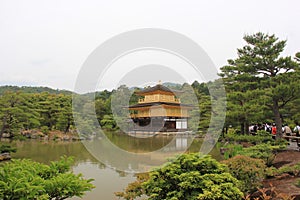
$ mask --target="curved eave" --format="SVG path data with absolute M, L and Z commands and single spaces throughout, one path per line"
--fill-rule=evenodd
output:
M 185 108 L 189 108 L 191 109 L 195 107 L 195 106 L 188 104 L 173 103 L 163 102 L 154 102 L 150 103 L 143 103 L 132 105 L 128 107 L 129 109 L 138 108 L 148 107 L 157 106 L 163 105 L 170 106 Z

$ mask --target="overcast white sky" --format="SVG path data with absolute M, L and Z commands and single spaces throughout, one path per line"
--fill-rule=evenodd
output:
M 208 1 L 200 0 L 153 0 L 149 1 L 137 0 L 117 1 L 113 0 L 107 1 L 90 0 L 84 1 L 66 0 L 62 1 L 56 0 L 47 1 L 37 0 L 16 1 L 0 0 L 0 85 L 17 85 L 46 86 L 54 88 L 73 90 L 77 75 L 82 65 L 92 51 L 103 42 L 115 35 L 138 28 L 160 28 L 172 30 L 185 35 L 199 44 L 207 53 L 215 64 L 219 68 L 227 63 L 227 59 L 236 58 L 236 49 L 244 45 L 242 38 L 244 34 L 253 33 L 260 31 L 276 35 L 281 39 L 288 40 L 286 50 L 283 54 L 293 56 L 300 48 L 300 29 L 299 25 L 300 13 L 300 0 L 212 0 Z M 110 79 L 119 79 L 114 77 Z

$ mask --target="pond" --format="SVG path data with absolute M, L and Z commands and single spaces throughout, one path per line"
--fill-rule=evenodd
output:
M 35 161 L 43 162 L 48 164 L 51 161 L 57 160 L 64 155 L 74 157 L 75 162 L 72 168 L 76 174 L 81 173 L 87 178 L 94 178 L 93 184 L 97 187 L 87 194 L 82 198 L 87 200 L 100 199 L 118 199 L 114 194 L 114 192 L 122 191 L 129 183 L 135 180 L 134 172 L 142 167 L 142 169 L 149 169 L 158 166 L 171 156 L 186 150 L 190 152 L 199 152 L 202 143 L 202 139 L 185 136 L 176 137 L 170 136 L 158 136 L 146 138 L 137 138 L 122 134 L 110 133 L 106 133 L 107 137 L 112 144 L 123 150 L 141 156 L 136 158 L 128 158 L 118 152 L 113 152 L 106 148 L 101 148 L 108 145 L 101 137 L 90 141 L 78 142 L 50 141 L 29 140 L 21 141 L 12 141 L 10 145 L 17 147 L 17 152 L 12 154 L 12 158 L 29 158 Z M 219 160 L 221 156 L 218 149 L 215 148 L 209 153 L 215 158 Z M 152 155 L 148 155 L 149 152 L 156 152 Z M 165 147 L 163 151 L 158 151 Z

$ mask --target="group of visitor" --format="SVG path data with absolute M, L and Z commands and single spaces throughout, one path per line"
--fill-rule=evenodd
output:
M 258 130 L 264 130 L 268 132 L 273 135 L 276 135 L 277 129 L 276 124 L 274 123 L 266 123 L 264 124 L 254 124 L 250 126 L 249 127 L 249 132 L 253 134 L 256 134 Z M 300 137 L 300 127 L 299 123 L 296 123 L 296 125 L 292 130 L 286 122 L 282 127 L 282 133 L 287 136 L 291 136 L 294 135 L 298 137 Z

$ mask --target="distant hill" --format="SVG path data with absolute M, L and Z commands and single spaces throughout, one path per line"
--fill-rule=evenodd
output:
M 26 93 L 38 93 L 47 92 L 51 94 L 64 94 L 69 95 L 73 94 L 73 92 L 66 90 L 53 89 L 48 87 L 40 87 L 24 86 L 18 87 L 20 86 L 0 86 L 0 95 L 1 95 L 7 91 L 10 91 L 15 92 L 20 91 Z
M 182 88 L 182 84 L 169 82 L 165 82 L 163 83 L 162 84 L 162 85 L 171 89 L 178 90 L 180 90 Z M 146 88 L 134 87 L 130 87 L 129 90 L 133 90 L 137 89 L 142 90 Z
M 180 90 L 182 88 L 182 84 L 169 82 L 164 82 L 162 85 L 167 87 L 171 89 L 178 90 Z
M 66 90 L 53 89 L 48 87 L 44 87 L 38 86 L 40 87 L 34 86 L 15 86 L 8 85 L 4 86 L 0 86 L 0 95 L 1 95 L 7 91 L 10 91 L 15 92 L 20 91 L 24 93 L 38 93 L 47 92 L 50 94 L 63 94 L 70 95 L 74 94 L 74 92 Z M 171 89 L 180 90 L 182 86 L 182 85 L 177 83 L 165 82 L 166 83 L 161 84 Z M 110 95 L 111 91 L 103 90 L 105 91 L 96 91 L 96 97 L 97 96 L 102 95 L 106 96 L 106 97 Z M 95 94 L 92 92 L 84 94 L 84 95 L 88 96 L 90 95 L 94 96 Z M 140 90 L 144 88 L 132 87 L 131 86 L 130 90 L 140 89 Z

